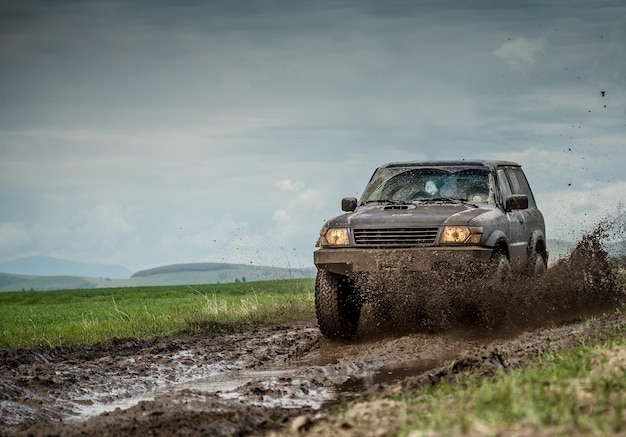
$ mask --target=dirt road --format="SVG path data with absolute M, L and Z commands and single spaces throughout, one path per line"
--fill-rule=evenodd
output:
M 414 333 L 346 344 L 334 343 L 322 339 L 313 323 L 265 328 L 243 333 L 205 337 L 160 338 L 144 341 L 121 339 L 93 346 L 37 347 L 2 352 L 0 386 L 0 433 L 7 435 L 225 435 L 259 434 L 269 430 L 288 430 L 298 416 L 321 419 L 335 403 L 367 398 L 368 394 L 386 390 L 391 382 L 406 378 L 405 382 L 417 386 L 455 377 L 462 372 L 489 373 L 506 366 L 516 366 L 546 349 L 571 347 L 585 336 L 607 331 L 624 320 L 624 315 L 519 333 L 511 338 L 488 338 L 452 332 L 437 334 Z
M 169 337 L 146 340 L 116 339 L 97 345 L 34 347 L 0 351 L 0 435 L 50 435 L 256 435 L 268 433 L 288 434 L 314 423 L 329 421 L 331 408 L 338 403 L 349 404 L 391 390 L 399 382 L 413 388 L 455 378 L 466 372 L 488 375 L 499 369 L 518 366 L 546 350 L 573 347 L 584 338 L 612 330 L 626 321 L 624 313 L 609 310 L 608 316 L 581 321 L 580 314 L 591 309 L 597 313 L 624 304 L 624 289 L 616 281 L 605 255 L 588 243 L 567 262 L 555 266 L 536 284 L 517 293 L 514 284 L 508 284 L 506 291 L 525 298 L 513 300 L 496 312 L 503 321 L 487 330 L 447 323 L 434 329 L 404 330 L 394 329 L 392 334 L 381 334 L 373 316 L 368 322 L 367 312 L 356 340 L 349 343 L 332 342 L 321 337 L 313 320 L 286 326 L 265 327 L 234 334 L 213 334 L 195 337 Z M 396 425 L 390 409 L 389 423 L 382 424 L 384 432 L 393 432 Z M 439 297 L 437 309 L 455 309 Z M 465 295 L 479 296 L 484 288 Z M 456 303 L 459 295 L 449 298 Z M 468 292 L 466 284 L 460 291 Z

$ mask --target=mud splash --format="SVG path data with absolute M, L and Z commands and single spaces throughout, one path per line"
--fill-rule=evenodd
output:
M 453 272 L 410 272 L 388 269 L 354 280 L 364 295 L 366 311 L 368 306 L 373 315 L 371 326 L 361 328 L 362 335 L 417 332 L 444 332 L 459 328 L 475 330 L 478 335 L 493 332 L 501 334 L 513 334 L 522 330 L 575 320 L 581 317 L 602 312 L 618 307 L 626 302 L 625 284 L 619 284 L 617 263 L 624 262 L 624 257 L 609 256 L 608 248 L 624 242 L 624 216 L 615 216 L 603 221 L 591 232 L 583 236 L 568 256 L 558 261 L 539 278 L 530 279 L 521 275 L 508 278 L 485 278 L 485 270 L 477 267 L 460 274 Z

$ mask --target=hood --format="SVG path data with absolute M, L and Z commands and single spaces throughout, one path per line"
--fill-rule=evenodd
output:
M 347 226 L 353 228 L 403 227 L 438 227 L 444 224 L 451 225 L 465 225 L 474 218 L 484 213 L 491 211 L 491 209 L 477 208 L 473 206 L 458 204 L 430 204 L 426 205 L 389 205 L 359 208 L 355 212 L 342 215 L 330 221 L 332 225 Z

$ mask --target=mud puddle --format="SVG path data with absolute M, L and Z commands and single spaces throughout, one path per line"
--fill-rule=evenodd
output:
M 278 365 L 266 370 L 252 370 L 240 368 L 236 370 L 212 372 L 210 376 L 176 382 L 164 383 L 156 389 L 112 401 L 98 401 L 104 393 L 93 392 L 85 398 L 90 396 L 92 400 L 77 400 L 73 407 L 67 407 L 74 411 L 65 420 L 76 422 L 117 410 L 127 410 L 141 403 L 152 402 L 163 396 L 172 396 L 182 400 L 198 399 L 208 395 L 214 395 L 218 398 L 227 401 L 245 403 L 268 408 L 278 407 L 287 409 L 306 408 L 317 410 L 338 400 L 353 396 L 375 384 L 388 383 L 443 364 L 443 359 L 412 360 L 379 367 L 383 361 L 364 360 L 348 363 L 326 356 L 322 358 L 318 353 L 313 353 L 309 359 L 305 360 L 300 359 L 287 365 Z M 217 365 L 220 368 L 230 368 L 243 367 L 243 362 Z M 162 373 L 164 369 L 154 369 L 155 374 Z M 366 349 L 373 347 L 367 344 Z
M 142 402 L 150 402 L 163 395 L 173 395 L 178 397 L 193 396 L 197 397 L 206 394 L 217 394 L 225 399 L 237 400 L 238 396 L 236 390 L 245 385 L 256 381 L 269 381 L 287 376 L 294 373 L 297 369 L 279 369 L 281 370 L 257 371 L 237 371 L 227 372 L 200 379 L 188 381 L 127 398 L 105 403 L 95 402 L 90 405 L 80 405 L 76 414 L 69 417 L 68 421 L 82 421 L 94 416 L 113 411 L 117 409 L 126 410 L 137 405 Z M 300 405 L 293 405 L 294 409 Z
M 408 377 L 412 377 L 443 366 L 453 358 L 452 354 L 447 358 L 416 360 L 396 363 L 384 366 L 365 375 L 358 378 L 351 378 L 336 386 L 335 391 L 336 395 L 335 399 L 344 399 L 357 396 L 362 393 L 368 391 L 377 386 L 395 383 L 400 381 Z

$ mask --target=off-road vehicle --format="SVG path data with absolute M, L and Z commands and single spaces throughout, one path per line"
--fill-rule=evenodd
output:
M 360 284 L 367 275 L 387 269 L 403 272 L 466 272 L 477 263 L 486 267 L 481 271 L 503 278 L 515 274 L 531 277 L 541 275 L 547 268 L 548 254 L 546 244 L 544 219 L 536 204 L 527 179 L 519 164 L 507 161 L 461 160 L 449 161 L 391 163 L 377 168 L 359 200 L 353 197 L 342 198 L 342 209 L 345 213 L 326 222 L 321 230 L 314 257 L 317 273 L 315 289 L 315 301 L 318 324 L 323 336 L 343 340 L 355 334 L 359 321 L 362 304 Z M 386 295 L 385 299 L 394 299 L 394 295 Z M 485 276 L 476 275 L 475 281 Z

